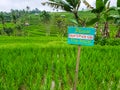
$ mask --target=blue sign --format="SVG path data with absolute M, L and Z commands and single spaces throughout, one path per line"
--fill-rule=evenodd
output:
M 96 32 L 95 28 L 91 28 L 81 27 L 68 27 L 68 44 L 74 44 L 84 46 L 93 46 L 94 44 L 94 40 L 95 32 Z

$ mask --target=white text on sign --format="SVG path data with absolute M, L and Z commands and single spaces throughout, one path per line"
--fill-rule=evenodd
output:
M 94 38 L 94 36 L 92 35 L 78 34 L 69 34 L 69 36 L 67 37 L 71 38 L 82 39 L 89 40 L 93 40 Z

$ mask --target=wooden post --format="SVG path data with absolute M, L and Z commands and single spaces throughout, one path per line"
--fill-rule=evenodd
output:
M 76 90 L 78 79 L 79 66 L 80 60 L 80 54 L 81 46 L 78 46 L 78 50 L 76 63 L 76 67 L 75 74 L 74 83 L 73 90 Z

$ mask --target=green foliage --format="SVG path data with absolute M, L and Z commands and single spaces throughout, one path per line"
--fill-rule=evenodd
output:
M 48 23 L 50 20 L 51 16 L 50 16 L 49 12 L 43 11 L 40 13 L 40 16 L 41 22 L 46 23 Z
M 13 33 L 13 29 L 9 27 L 10 28 L 4 28 L 4 32 L 9 36 Z
M 49 2 L 45 2 L 41 3 L 44 5 L 47 4 L 51 6 L 52 7 L 56 8 L 60 8 L 66 11 L 70 12 L 74 12 L 76 9 L 76 12 L 79 8 L 81 1 L 82 0 L 73 0 L 75 1 L 71 0 L 49 0 Z
M 4 25 L 5 21 L 4 20 L 4 13 L 2 12 L 0 12 L 0 19 L 3 25 Z
M 79 17 L 81 16 L 78 16 L 78 12 L 81 2 L 81 0 L 73 0 L 75 1 L 71 0 L 58 0 L 60 1 L 52 0 L 47 1 L 49 2 L 44 2 L 41 4 L 46 5 L 44 4 L 50 5 L 50 6 L 55 8 L 58 9 L 59 7 L 63 10 L 69 12 L 71 12 L 74 16 L 74 17 L 78 23 L 78 27 L 79 26 L 82 25 L 80 26 L 85 26 L 85 25 L 84 21 Z
M 98 12 L 98 13 L 102 12 L 105 6 L 104 7 L 105 3 L 104 4 L 103 0 L 96 0 L 96 9 Z M 109 0 L 104 0 L 107 1 Z
M 30 37 L 4 37 L 0 38 L 0 89 L 5 90 L 25 90 L 23 89 L 30 90 L 50 90 L 52 86 L 52 82 L 56 83 L 54 89 L 57 90 L 68 90 L 72 89 L 74 80 L 75 67 L 76 61 L 75 63 L 77 52 L 77 48 L 76 46 L 68 45 L 65 43 L 58 40 L 57 38 L 53 37 L 48 37 L 44 38 L 40 37 L 36 38 Z M 92 47 L 82 47 L 79 71 L 78 80 L 77 89 L 84 90 L 88 90 L 105 89 L 105 90 L 114 88 L 115 90 L 120 89 L 119 87 L 120 83 L 119 84 L 120 76 L 119 67 L 120 59 L 119 61 L 120 55 L 119 56 L 120 51 L 120 47 L 118 46 L 96 46 Z
M 55 19 L 54 23 L 56 26 L 57 29 L 58 27 L 58 31 L 55 32 L 58 32 L 58 36 L 64 37 L 62 36 L 68 36 L 66 35 L 67 33 L 67 25 L 68 27 L 66 17 L 65 15 L 57 15 L 53 18 Z
M 120 0 L 117 0 L 117 7 L 120 7 Z
M 117 0 L 117 4 L 118 10 L 119 16 L 120 14 L 120 0 Z
M 120 39 L 118 38 L 112 38 L 114 39 L 110 38 L 109 39 L 107 38 L 97 38 L 96 36 L 95 40 L 95 44 L 105 46 L 103 45 L 108 45 L 111 46 L 109 45 L 114 46 L 120 45 Z
M 30 24 L 27 26 L 25 26 L 25 23 L 24 23 L 26 19 L 24 19 L 24 13 L 23 15 L 22 13 L 23 16 L 19 15 L 21 16 L 18 20 L 17 18 L 17 22 L 15 26 L 14 24 L 10 22 L 6 22 L 5 26 L 7 27 L 5 28 L 12 28 L 14 32 L 14 33 L 10 35 L 30 36 L 46 36 L 46 32 L 49 33 L 50 31 L 50 34 L 48 35 L 53 36 L 58 36 L 59 33 L 63 33 L 61 32 L 58 33 L 58 31 L 65 31 L 67 32 L 67 26 L 74 26 L 77 24 L 73 23 L 73 19 L 71 23 L 70 19 L 71 21 L 71 18 L 75 18 L 73 17 L 75 16 L 69 13 L 63 12 L 51 12 L 53 13 L 49 13 L 50 15 L 50 19 L 48 24 L 47 22 L 47 26 L 44 22 L 41 21 L 42 16 L 40 19 L 40 15 L 30 14 L 29 13 L 30 19 Z M 89 11 L 79 11 L 78 13 L 81 17 L 82 19 L 83 17 L 83 20 L 87 21 L 86 25 L 90 27 L 93 27 L 93 23 L 94 23 L 99 20 L 95 17 L 95 14 L 94 14 Z M 112 36 L 113 37 L 115 36 L 116 28 L 111 28 L 111 27 L 115 26 L 114 27 L 116 26 L 114 24 L 110 24 L 110 30 L 111 30 L 110 33 Z M 63 28 L 58 28 L 61 26 L 56 26 L 59 24 L 55 23 L 57 19 L 57 15 L 62 21 L 62 26 L 66 26 Z M 0 24 L 0 31 L 3 30 L 3 26 L 4 25 Z M 118 13 L 116 11 L 112 11 L 109 13 L 116 14 Z M 104 21 L 103 17 L 100 18 L 102 18 L 100 22 L 102 23 L 104 22 L 103 19 Z M 62 16 L 66 16 L 64 18 L 60 17 Z M 113 20 L 111 20 L 111 23 L 113 23 Z M 2 33 L 0 34 L 4 35 L 6 34 Z M 65 33 L 65 37 L 67 34 L 67 33 Z M 103 26 L 103 24 L 100 25 Z M 77 22 L 76 19 L 75 21 Z

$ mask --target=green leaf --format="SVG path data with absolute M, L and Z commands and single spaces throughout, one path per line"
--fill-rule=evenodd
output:
M 120 0 L 117 0 L 117 7 L 120 7 Z
M 75 1 L 71 0 L 66 0 L 69 4 L 71 6 L 74 8 L 76 8 L 80 0 L 73 0 Z
M 78 22 L 74 19 L 70 19 L 71 22 L 77 25 L 78 25 Z
M 120 0 L 117 0 L 117 8 L 120 8 Z M 120 16 L 120 9 L 118 9 L 118 12 Z
M 70 12 L 72 12 L 73 8 L 71 5 L 64 1 L 61 1 L 61 3 L 63 10 Z
M 106 5 L 109 0 L 104 0 L 104 5 Z
M 101 10 L 101 12 L 104 8 L 105 7 L 104 4 L 103 0 L 96 0 L 96 8 L 97 10 Z
M 90 25 L 92 25 L 99 21 L 99 19 L 97 18 L 95 18 L 93 19 L 88 22 L 87 23 L 88 27 Z

